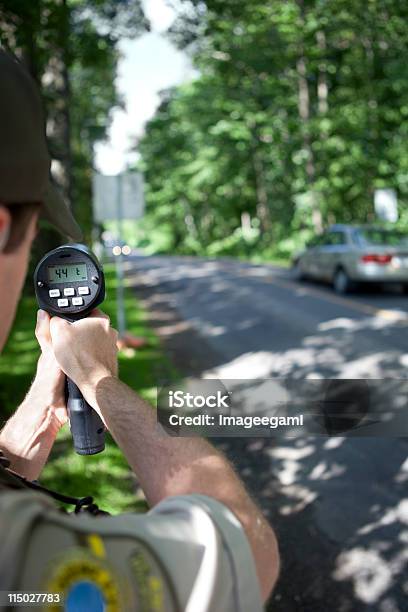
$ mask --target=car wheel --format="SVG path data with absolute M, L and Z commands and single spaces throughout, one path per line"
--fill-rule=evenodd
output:
M 349 277 L 347 273 L 342 267 L 336 270 L 333 280 L 333 285 L 334 289 L 338 294 L 343 295 L 349 293 L 353 287 L 353 283 Z
M 297 260 L 292 264 L 291 274 L 293 279 L 297 281 L 301 281 L 306 279 L 305 275 L 301 267 L 300 262 L 301 261 Z

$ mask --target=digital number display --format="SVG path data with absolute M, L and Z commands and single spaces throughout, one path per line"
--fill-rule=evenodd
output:
M 48 274 L 48 278 L 49 282 L 56 283 L 60 283 L 80 281 L 86 281 L 88 277 L 87 276 L 87 268 L 86 264 L 79 263 L 77 264 L 70 264 L 62 266 L 55 265 L 47 267 Z

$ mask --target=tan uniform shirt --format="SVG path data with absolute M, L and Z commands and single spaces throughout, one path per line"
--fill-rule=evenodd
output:
M 65 515 L 57 510 L 53 502 L 43 495 L 29 491 L 6 491 L 0 491 L 0 590 L 51 593 L 64 602 L 69 612 L 129 611 L 154 612 L 257 612 L 263 610 L 253 558 L 242 526 L 232 513 L 222 504 L 206 496 L 194 495 L 167 498 L 146 514 L 128 514 L 111 517 L 94 517 L 83 515 Z M 46 610 L 62 610 L 61 603 L 55 600 L 47 604 Z M 104 600 L 104 609 L 92 602 L 91 594 Z

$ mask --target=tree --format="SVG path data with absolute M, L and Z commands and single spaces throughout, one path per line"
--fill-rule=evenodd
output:
M 22 0 L 0 0 L 0 44 L 13 52 L 24 61 L 41 90 L 46 111 L 47 134 L 52 161 L 53 176 L 75 213 L 85 232 L 89 233 L 91 226 L 91 178 L 94 142 L 105 138 L 111 109 L 121 103 L 114 85 L 119 54 L 118 43 L 121 37 L 135 37 L 148 27 L 139 1 L 123 0 L 39 0 L 33 3 Z
M 223 236 L 228 247 L 242 241 L 239 231 L 242 213 L 248 213 L 259 234 L 259 242 L 252 242 L 253 249 L 261 249 L 313 226 L 315 230 L 332 221 L 359 222 L 372 218 L 373 189 L 382 186 L 395 187 L 403 204 L 408 196 L 406 126 L 408 82 L 407 77 L 408 7 L 393 0 L 350 1 L 294 0 L 243 3 L 235 0 L 186 0 L 170 34 L 176 44 L 189 50 L 200 73 L 194 82 L 167 93 L 165 101 L 148 126 L 140 147 L 148 185 L 148 214 L 160 220 L 165 211 L 166 222 L 173 236 L 173 248 L 205 252 Z

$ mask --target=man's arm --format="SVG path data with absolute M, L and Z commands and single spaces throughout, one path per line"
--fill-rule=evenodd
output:
M 148 502 L 152 506 L 169 496 L 197 493 L 210 496 L 225 504 L 239 519 L 244 528 L 251 546 L 264 598 L 268 596 L 277 578 L 279 561 L 276 540 L 272 530 L 256 506 L 251 500 L 233 469 L 222 454 L 202 438 L 179 438 L 170 436 L 163 432 L 157 423 L 156 411 L 129 388 L 114 377 L 105 377 L 90 385 L 83 386 L 84 395 L 90 404 L 97 407 L 113 436 L 124 453 L 130 465 L 138 477 Z
M 70 325 L 61 319 L 53 318 L 51 322 L 51 334 L 56 357 L 64 371 L 78 385 L 87 401 L 99 412 L 139 479 L 148 501 L 152 506 L 169 496 L 198 493 L 210 496 L 223 503 L 237 516 L 244 528 L 253 552 L 263 597 L 268 596 L 278 576 L 279 560 L 276 539 L 272 530 L 245 490 L 242 484 L 227 460 L 205 440 L 198 438 L 177 438 L 169 436 L 157 425 L 156 411 L 116 377 L 116 334 L 109 326 L 109 320 L 98 315 Z
M 53 353 L 49 331 L 49 319 L 46 312 L 37 321 L 36 333 L 42 352 L 38 362 L 36 376 L 26 397 L 22 403 L 0 432 L 0 448 L 11 463 L 11 469 L 30 480 L 37 479 L 48 457 L 58 432 L 67 419 L 64 395 L 64 376 L 57 363 Z

